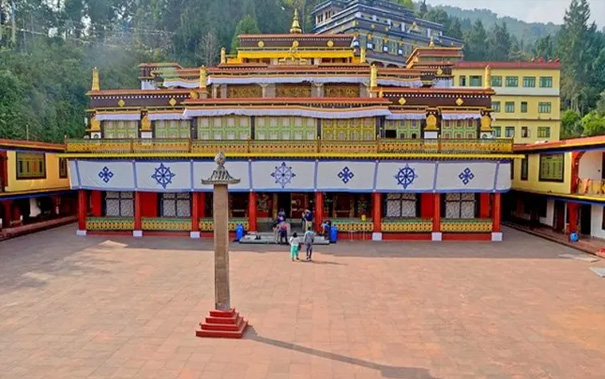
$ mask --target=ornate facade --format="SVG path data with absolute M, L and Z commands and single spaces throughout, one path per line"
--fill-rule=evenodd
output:
M 500 194 L 510 189 L 510 166 L 514 158 L 512 140 L 493 139 L 491 124 L 491 89 L 453 88 L 451 71 L 461 49 L 432 47 L 416 48 L 408 58 L 408 68 L 380 68 L 355 54 L 352 35 L 303 35 L 294 23 L 290 34 L 240 36 L 241 45 L 236 56 L 221 55 L 221 63 L 217 67 L 184 68 L 175 63 L 140 65 L 141 89 L 103 90 L 96 71 L 92 81 L 100 86 L 90 91 L 89 126 L 86 139 L 66 141 L 73 188 L 78 190 L 81 201 L 92 205 L 80 213 L 79 233 L 128 230 L 136 236 L 158 233 L 185 233 L 195 238 L 212 229 L 212 188 L 201 183 L 215 167 L 212 158 L 221 150 L 229 157 L 226 167 L 240 182 L 230 187 L 231 229 L 240 223 L 249 231 L 267 230 L 281 208 L 296 225 L 304 209 L 314 209 L 316 228 L 327 218 L 355 238 L 392 239 L 500 239 Z

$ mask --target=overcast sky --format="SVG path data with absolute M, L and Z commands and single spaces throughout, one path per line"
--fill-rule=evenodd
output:
M 561 24 L 566 10 L 571 2 L 571 0 L 426 0 L 427 4 L 434 5 L 449 5 L 459 7 L 463 9 L 486 8 L 501 16 L 508 16 L 529 22 L 552 22 L 556 24 Z M 591 8 L 591 21 L 596 21 L 599 29 L 605 27 L 605 0 L 587 0 Z

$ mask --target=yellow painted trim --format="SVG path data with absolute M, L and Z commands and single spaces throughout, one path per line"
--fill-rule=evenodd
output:
M 376 154 L 342 153 L 225 153 L 226 157 L 237 158 L 250 158 L 254 157 L 263 158 L 346 158 L 369 159 L 381 158 L 385 159 L 402 158 L 424 158 L 428 159 L 435 158 L 464 159 L 486 159 L 490 160 L 509 159 L 521 159 L 526 156 L 522 154 L 479 154 L 475 153 L 461 154 L 408 153 L 403 153 L 399 154 L 391 153 Z M 115 153 L 101 154 L 79 153 L 69 153 L 57 154 L 63 158 L 77 159 L 86 158 L 92 159 L 97 158 L 167 158 L 167 153 Z M 193 158 L 197 157 L 204 158 L 214 158 L 217 153 L 170 153 L 170 158 Z
M 553 192 L 547 192 L 535 191 L 515 189 L 513 188 L 517 192 L 522 192 L 548 196 L 560 197 L 565 198 L 588 201 L 605 202 L 605 196 L 600 197 L 594 196 L 589 196 L 574 194 L 557 193 Z

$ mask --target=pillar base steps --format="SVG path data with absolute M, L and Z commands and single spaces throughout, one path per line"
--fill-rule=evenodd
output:
M 214 310 L 210 310 L 210 315 L 205 318 L 205 322 L 200 323 L 201 330 L 196 331 L 196 337 L 223 338 L 242 338 L 244 332 L 249 323 L 234 309 L 228 311 Z

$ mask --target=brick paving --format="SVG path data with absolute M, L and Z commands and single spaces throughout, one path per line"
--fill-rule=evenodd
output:
M 605 267 L 605 261 L 593 263 L 557 258 L 562 253 L 578 254 L 576 250 L 507 228 L 504 243 L 348 242 L 316 248 L 315 263 L 291 263 L 285 248 L 274 246 L 232 246 L 231 264 L 232 302 L 253 326 L 240 341 L 195 338 L 197 324 L 213 305 L 213 277 L 211 243 L 178 238 L 76 237 L 74 225 L 0 242 L 0 377 L 5 378 L 172 378 L 602 378 L 605 359 L 605 280 L 590 272 L 589 267 Z

